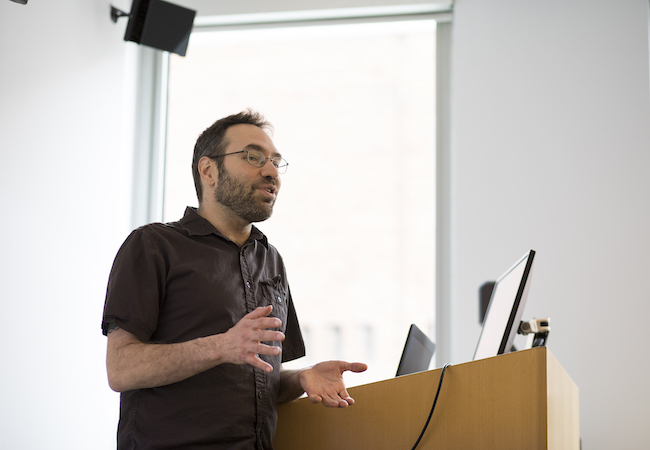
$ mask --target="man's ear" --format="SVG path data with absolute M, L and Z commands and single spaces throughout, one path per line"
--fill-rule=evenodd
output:
M 200 176 L 204 192 L 208 188 L 213 188 L 217 185 L 218 181 L 218 169 L 216 163 L 216 161 L 206 156 L 204 156 L 199 160 L 198 165 L 198 172 Z

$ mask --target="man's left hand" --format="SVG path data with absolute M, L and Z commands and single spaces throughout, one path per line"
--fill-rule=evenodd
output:
M 345 371 L 362 372 L 367 369 L 367 365 L 362 363 L 350 363 L 343 361 L 325 361 L 317 364 L 300 372 L 300 384 L 312 403 L 317 403 L 322 402 L 324 406 L 331 407 L 345 407 L 354 404 L 354 400 L 349 395 L 343 382 L 342 375 Z

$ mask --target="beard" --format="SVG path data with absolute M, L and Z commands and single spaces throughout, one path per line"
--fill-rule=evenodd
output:
M 235 215 L 249 223 L 261 222 L 269 218 L 272 214 L 273 208 L 275 201 L 269 199 L 261 200 L 256 197 L 259 186 L 265 184 L 276 184 L 273 180 L 269 178 L 258 181 L 249 186 L 235 178 L 224 168 L 222 168 L 219 175 L 219 182 L 214 194 L 216 202 L 230 209 Z

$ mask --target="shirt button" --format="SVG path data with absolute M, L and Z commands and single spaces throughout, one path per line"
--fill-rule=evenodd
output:
M 258 391 L 257 395 L 259 399 L 261 399 L 263 395 L 262 392 L 263 391 Z
M 280 302 L 281 304 L 282 300 L 282 299 L 279 295 L 277 298 L 278 302 Z
M 251 286 L 251 284 L 248 280 L 246 283 L 247 288 L 250 288 Z

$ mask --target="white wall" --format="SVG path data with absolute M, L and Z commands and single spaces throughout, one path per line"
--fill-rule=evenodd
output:
M 122 38 L 125 29 L 110 22 L 108 2 L 79 0 L 53 2 L 31 1 L 25 6 L 0 0 L 0 203 L 2 207 L 0 267 L 0 447 L 7 449 L 114 449 L 119 396 L 108 389 L 104 366 L 105 342 L 100 326 L 107 275 L 116 251 L 129 229 L 132 151 L 131 127 L 133 58 Z
M 480 331 L 477 321 L 477 289 L 484 281 L 496 278 L 530 248 L 538 251 L 525 318 L 551 316 L 550 349 L 580 388 L 583 449 L 647 449 L 650 445 L 650 383 L 645 319 L 650 316 L 650 292 L 647 281 L 650 268 L 650 114 L 647 0 L 456 0 L 454 15 L 453 56 L 454 183 L 453 250 L 453 281 L 456 346 L 454 356 L 456 362 L 471 360 Z

